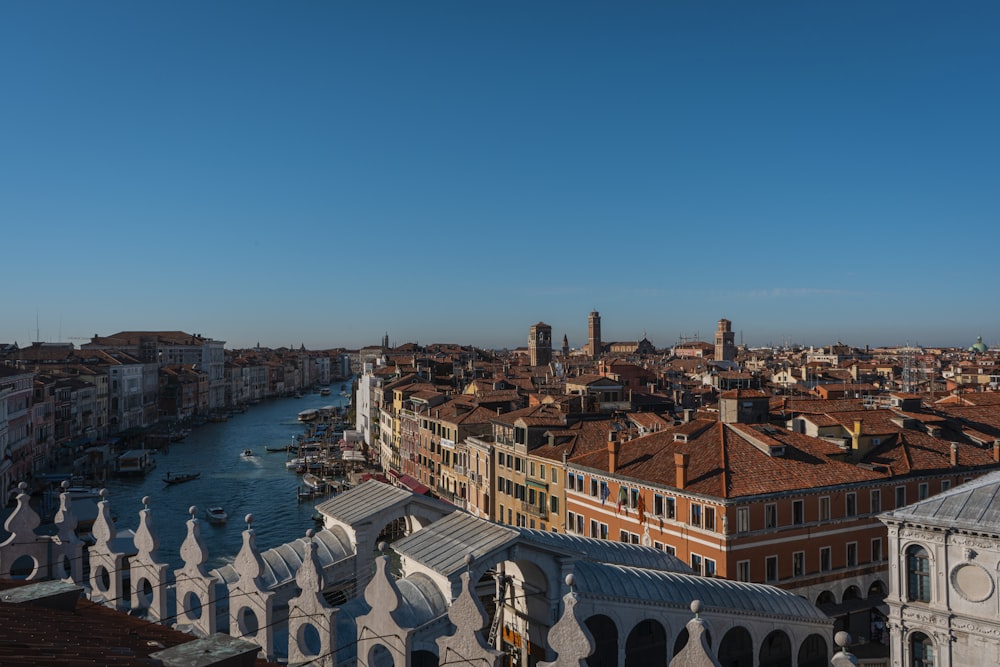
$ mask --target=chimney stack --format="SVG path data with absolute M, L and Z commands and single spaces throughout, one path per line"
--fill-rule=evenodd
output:
M 687 471 L 690 455 L 686 453 L 677 452 L 674 454 L 676 469 L 676 487 L 681 490 L 685 489 L 687 482 Z
M 620 444 L 617 438 L 614 430 L 610 430 L 608 438 L 608 446 L 609 462 L 608 467 L 610 473 L 614 474 L 618 467 L 619 460 Z
M 1000 462 L 1000 440 L 995 440 L 993 444 L 993 458 L 994 462 Z
M 851 434 L 852 440 L 852 451 L 856 453 L 860 450 L 860 438 L 862 430 L 862 419 L 858 419 L 854 421 L 854 427 Z
M 958 444 L 953 441 L 950 445 L 950 463 L 951 467 L 958 467 L 959 463 L 958 448 Z

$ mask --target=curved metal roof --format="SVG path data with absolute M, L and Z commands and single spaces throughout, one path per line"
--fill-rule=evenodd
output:
M 306 537 L 262 552 L 263 570 L 261 575 L 265 589 L 271 590 L 293 580 L 304 559 Z M 349 556 L 354 556 L 354 551 L 349 538 L 341 527 L 317 531 L 312 538 L 317 545 L 317 556 L 322 569 Z M 225 584 L 232 584 L 240 579 L 231 563 L 211 571 L 220 577 Z
M 522 528 L 520 531 L 523 541 L 562 552 L 574 552 L 587 560 L 633 567 L 690 574 L 694 572 L 682 561 L 664 551 L 650 547 L 594 538 L 589 538 L 575 535 Z
M 580 596 L 603 596 L 625 600 L 657 603 L 685 608 L 694 600 L 700 600 L 705 608 L 787 617 L 828 623 L 830 618 L 806 599 L 782 589 L 761 584 L 744 583 L 695 575 L 618 566 L 587 561 L 581 561 L 574 565 L 574 587 Z

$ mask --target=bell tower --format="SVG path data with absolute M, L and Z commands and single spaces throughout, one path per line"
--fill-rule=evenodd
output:
M 598 359 L 601 355 L 602 350 L 601 333 L 601 321 L 599 311 L 591 311 L 588 317 L 588 351 L 591 359 Z
M 539 366 L 548 365 L 552 359 L 552 340 L 551 335 L 552 327 L 543 322 L 539 322 L 530 328 L 528 345 L 530 362 L 531 366 Z

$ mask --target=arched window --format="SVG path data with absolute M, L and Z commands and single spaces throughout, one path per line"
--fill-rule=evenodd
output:
M 910 667 L 934 667 L 934 647 L 932 641 L 924 633 L 916 632 L 911 635 L 909 644 L 910 648 Z
M 919 545 L 913 545 L 906 550 L 907 580 L 907 599 L 910 601 L 931 602 L 931 579 L 929 554 L 925 548 Z

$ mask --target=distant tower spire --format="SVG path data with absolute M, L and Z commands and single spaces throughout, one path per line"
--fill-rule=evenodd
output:
M 382 339 L 382 345 L 381 343 L 382 352 L 387 352 L 389 347 L 389 339 L 388 334 L 386 331 Z
M 569 348 L 568 339 L 566 334 L 564 334 L 562 346 L 562 354 L 564 358 L 568 358 L 569 354 Z

